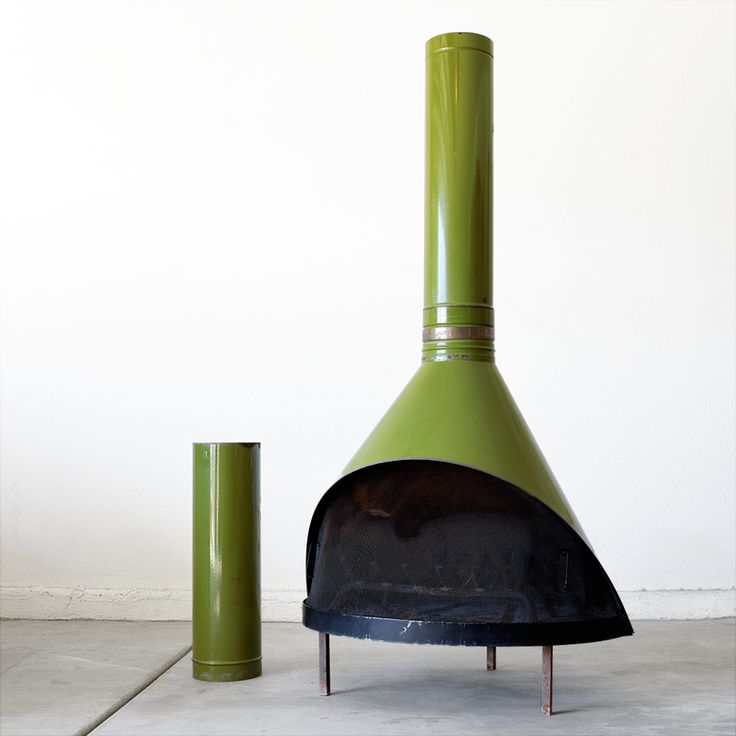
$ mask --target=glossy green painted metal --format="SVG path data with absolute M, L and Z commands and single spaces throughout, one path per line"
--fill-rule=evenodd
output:
M 425 289 L 425 340 L 421 367 L 347 466 L 343 475 L 369 465 L 407 459 L 426 459 L 451 462 L 480 470 L 509 482 L 544 503 L 586 539 L 583 532 L 492 359 L 492 338 L 439 340 L 436 336 L 449 325 L 478 331 L 492 326 L 491 254 L 492 192 L 491 41 L 476 34 L 444 34 L 427 42 L 427 99 Z
M 432 38 L 426 45 L 425 218 L 424 326 L 429 328 L 453 325 L 493 326 L 492 293 L 492 62 L 492 42 L 486 37 L 471 33 L 449 33 Z M 444 359 L 451 354 L 462 355 L 469 359 L 492 360 L 492 353 L 488 348 L 488 339 L 464 347 L 452 354 L 425 334 L 425 360 Z
M 211 681 L 231 681 L 258 677 L 261 673 L 260 565 L 260 445 L 256 443 L 198 443 L 193 448 L 193 675 L 196 679 Z
M 509 482 L 543 502 L 576 530 L 585 539 L 583 531 L 554 477 L 499 372 L 494 363 L 471 360 L 450 360 L 442 362 L 424 362 L 417 372 L 344 470 L 343 475 L 368 465 L 404 459 L 429 459 L 451 462 L 480 470 Z

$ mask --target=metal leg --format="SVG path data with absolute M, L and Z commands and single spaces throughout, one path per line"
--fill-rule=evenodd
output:
M 487 646 L 487 670 L 496 670 L 496 646 Z
M 549 645 L 542 648 L 543 658 L 541 690 L 541 706 L 543 715 L 552 716 L 553 696 L 553 647 Z
M 321 695 L 325 696 L 330 695 L 330 651 L 329 634 L 319 632 L 319 666 L 320 688 Z

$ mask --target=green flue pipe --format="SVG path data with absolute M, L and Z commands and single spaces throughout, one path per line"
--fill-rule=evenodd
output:
M 200 680 L 223 682 L 253 678 L 261 675 L 260 564 L 260 445 L 256 443 L 198 443 L 193 446 L 193 647 L 192 651 L 193 677 Z
M 426 45 L 425 214 L 425 269 L 423 322 L 424 360 L 436 361 L 458 358 L 492 361 L 493 357 L 492 224 L 493 189 L 492 148 L 493 107 L 492 102 L 492 41 L 484 36 L 472 33 L 448 33 L 431 38 Z

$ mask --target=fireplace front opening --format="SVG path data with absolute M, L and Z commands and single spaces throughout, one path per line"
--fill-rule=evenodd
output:
M 307 597 L 304 607 L 304 625 L 321 632 L 403 642 L 491 646 L 568 644 L 606 639 L 632 633 L 623 606 L 606 573 L 586 543 L 567 524 L 541 502 L 507 482 L 481 471 L 446 462 L 427 460 L 400 460 L 363 468 L 342 478 L 330 489 L 316 509 L 308 537 L 307 558 Z

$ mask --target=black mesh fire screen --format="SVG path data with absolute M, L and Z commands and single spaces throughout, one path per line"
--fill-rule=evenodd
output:
M 607 575 L 585 542 L 549 508 L 514 486 L 482 472 L 449 463 L 424 460 L 402 460 L 368 467 L 344 477 L 327 493 L 316 510 L 309 533 L 307 555 L 307 597 L 304 608 L 304 624 L 319 631 L 386 640 L 483 645 L 571 643 L 611 638 L 632 633 L 625 611 Z

